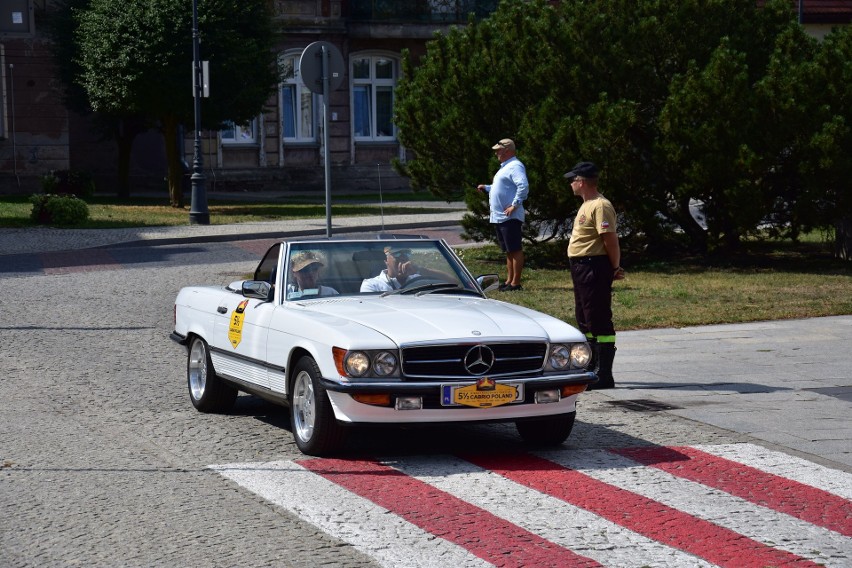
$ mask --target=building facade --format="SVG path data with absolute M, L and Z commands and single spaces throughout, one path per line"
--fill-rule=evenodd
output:
M 494 12 L 499 0 L 270 0 L 281 38 L 276 48 L 281 81 L 261 112 L 247 124 L 228 124 L 220 131 L 203 131 L 201 138 L 202 159 L 207 188 L 213 191 L 252 190 L 298 191 L 323 189 L 325 155 L 329 156 L 333 189 L 341 191 L 407 189 L 408 183 L 391 169 L 392 159 L 407 160 L 409 152 L 399 143 L 398 132 L 392 120 L 396 86 L 401 76 L 402 50 L 408 50 L 415 61 L 426 52 L 426 43 L 436 33 L 467 22 L 469 13 L 480 19 Z M 99 191 L 107 192 L 117 178 L 117 145 L 96 135 L 87 120 L 69 111 L 63 104 L 62 87 L 53 64 L 50 45 L 41 27 L 55 10 L 56 0 L 1 0 L 0 5 L 0 192 L 38 191 L 41 177 L 52 170 L 80 170 L 94 175 Z M 300 57 L 307 46 L 316 41 L 330 42 L 342 55 L 344 77 L 339 87 L 330 94 L 328 108 L 328 148 L 325 143 L 322 99 L 301 82 Z M 131 188 L 166 190 L 166 149 L 160 132 L 151 131 L 135 138 L 131 160 Z M 852 22 L 852 7 L 848 0 L 791 0 L 791 9 L 801 8 L 800 21 L 818 38 L 835 26 Z M 186 124 L 181 156 L 188 167 L 193 161 L 194 143 L 193 124 Z
M 255 119 L 245 124 L 228 124 L 221 130 L 201 132 L 203 166 L 208 190 L 311 190 L 324 188 L 324 162 L 328 152 L 335 188 L 376 190 L 408 187 L 407 182 L 391 169 L 393 158 L 406 159 L 406 149 L 400 145 L 392 119 L 396 84 L 400 78 L 403 49 L 409 50 L 415 59 L 425 53 L 425 45 L 434 33 L 467 22 L 469 12 L 485 18 L 496 9 L 496 0 L 271 0 L 275 21 L 281 32 L 277 51 L 281 82 Z M 116 181 L 117 148 L 113 142 L 98 138 L 86 121 L 65 108 L 48 40 L 40 27 L 55 9 L 55 0 L 2 0 L 0 14 L 0 191 L 37 191 L 41 176 L 52 170 L 80 170 L 93 174 L 100 192 Z M 299 65 L 303 49 L 317 40 L 331 43 L 343 56 L 345 75 L 340 86 L 330 94 L 328 104 L 328 148 L 324 147 L 324 116 L 321 96 L 310 91 L 302 82 Z M 165 147 L 160 133 L 151 131 L 135 139 L 131 161 L 131 187 L 148 189 L 165 188 L 166 164 Z M 186 124 L 182 157 L 188 166 L 193 162 L 194 125 Z

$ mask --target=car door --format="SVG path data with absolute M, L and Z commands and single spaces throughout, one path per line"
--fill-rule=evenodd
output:
M 235 293 L 233 296 L 224 298 L 220 303 L 217 310 L 222 317 L 217 318 L 214 332 L 216 351 L 221 361 L 215 364 L 218 373 L 268 388 L 268 380 L 266 368 L 266 347 L 268 332 L 268 323 L 273 307 L 271 303 L 256 299 L 245 298 Z
M 269 323 L 275 310 L 274 302 L 245 297 L 236 293 L 224 297 L 217 307 L 217 318 L 214 331 L 214 341 L 220 362 L 215 365 L 218 373 L 269 389 L 269 379 L 267 371 L 267 345 L 269 330 Z M 268 250 L 254 274 L 253 279 L 266 281 L 275 286 L 280 254 L 280 244 L 276 244 Z

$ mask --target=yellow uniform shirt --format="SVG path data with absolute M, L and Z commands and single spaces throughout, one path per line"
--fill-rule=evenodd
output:
M 568 257 L 598 256 L 607 254 L 603 240 L 600 236 L 601 233 L 616 232 L 617 228 L 617 222 L 615 210 L 610 201 L 601 195 L 596 198 L 584 201 L 579 210 L 575 219 L 568 248 Z

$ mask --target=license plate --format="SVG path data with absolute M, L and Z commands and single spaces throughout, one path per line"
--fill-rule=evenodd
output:
M 498 383 L 484 376 L 472 385 L 441 385 L 441 406 L 466 406 L 480 408 L 488 408 L 510 404 L 524 402 L 524 385 L 520 383 Z

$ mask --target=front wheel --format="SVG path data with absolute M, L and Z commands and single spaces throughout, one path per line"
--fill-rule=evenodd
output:
M 516 421 L 516 427 L 519 434 L 523 439 L 527 443 L 539 446 L 549 446 L 561 444 L 568 438 L 573 428 L 576 412 L 563 414 L 549 417 Z
M 187 381 L 191 401 L 195 408 L 202 412 L 226 412 L 232 408 L 238 394 L 237 389 L 227 384 L 216 376 L 209 353 L 209 348 L 206 342 L 199 337 L 193 337 L 188 351 L 187 366 Z
M 335 452 L 342 444 L 345 432 L 343 427 L 336 421 L 326 389 L 319 382 L 320 373 L 315 361 L 309 357 L 304 357 L 294 366 L 294 376 L 290 408 L 292 430 L 297 447 L 305 454 L 320 456 Z

